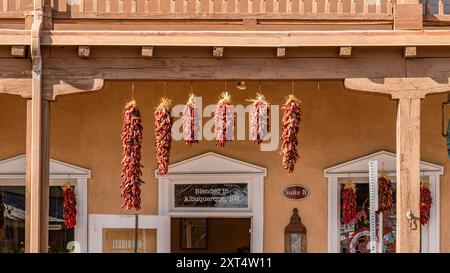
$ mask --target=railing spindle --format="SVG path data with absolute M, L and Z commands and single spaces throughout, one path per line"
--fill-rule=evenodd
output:
M 168 12 L 172 13 L 175 13 L 176 11 L 176 4 L 175 0 L 169 0 L 170 2 L 170 11 Z
M 214 13 L 214 0 L 209 0 L 209 5 L 208 7 L 209 13 Z
M 350 12 L 351 14 L 355 14 L 356 12 L 356 4 L 355 0 L 351 0 Z
M 330 14 L 330 6 L 331 8 L 330 2 L 329 0 L 325 0 L 325 4 L 323 5 L 325 5 L 324 9 L 324 13 L 326 14 Z
M 247 13 L 249 14 L 253 13 L 253 0 L 247 0 Z
M 312 14 L 317 14 L 318 11 L 317 8 L 318 5 L 317 0 L 313 0 L 312 5 Z
M 201 13 L 201 0 L 195 0 L 195 12 L 196 14 Z
M 438 7 L 438 13 L 439 15 L 443 15 L 444 13 L 444 4 L 442 0 L 439 0 Z
M 343 12 L 343 5 L 342 0 L 339 0 L 337 4 L 337 12 L 338 14 L 342 14 Z
M 260 13 L 266 13 L 266 0 L 260 0 Z
M 304 14 L 304 0 L 299 0 L 299 8 L 298 13 L 300 14 Z
M 84 6 L 85 6 L 84 0 L 79 0 L 79 12 L 84 12 L 85 10 Z
M 291 14 L 292 12 L 292 0 L 287 0 L 286 5 L 286 13 Z
M 1 10 L 5 11 L 8 11 L 8 0 L 3 0 L 3 9 Z
M 188 0 L 183 0 L 183 13 L 187 13 L 188 11 Z
M 377 0 L 376 3 L 376 14 L 381 14 L 381 0 Z
M 364 14 L 368 14 L 368 2 L 369 1 L 365 0 L 363 2 L 363 11 L 362 13 Z
M 393 9 L 392 0 L 388 0 L 387 3 L 387 14 L 391 14 L 393 13 Z
M 273 0 L 273 11 L 274 13 L 278 13 L 279 11 L 279 0 Z
M 111 11 L 111 0 L 106 0 L 105 3 L 105 13 L 110 13 Z

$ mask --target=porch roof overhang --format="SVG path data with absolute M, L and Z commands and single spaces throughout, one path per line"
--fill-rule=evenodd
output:
M 78 30 L 43 30 L 42 35 L 42 45 L 64 46 L 75 45 L 118 46 L 214 46 L 237 47 L 287 47 L 366 46 L 450 46 L 450 30 L 422 30 L 418 31 L 410 30 L 401 31 L 381 30 L 321 31 L 100 31 Z M 14 30 L 2 29 L 0 33 L 0 45 L 30 45 L 30 30 Z

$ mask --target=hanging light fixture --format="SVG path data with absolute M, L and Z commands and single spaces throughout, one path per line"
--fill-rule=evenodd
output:
M 239 90 L 245 90 L 247 89 L 246 82 L 244 81 L 239 81 L 236 86 Z

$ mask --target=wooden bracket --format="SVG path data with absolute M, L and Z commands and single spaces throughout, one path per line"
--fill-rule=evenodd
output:
M 149 58 L 149 59 L 153 58 L 154 48 L 153 46 L 143 46 L 141 51 L 141 55 L 145 58 Z
M 22 58 L 26 56 L 26 46 L 22 45 L 14 45 L 12 46 L 11 47 L 11 55 L 15 57 L 22 57 Z
M 90 56 L 90 46 L 81 46 L 81 44 L 78 48 L 78 56 L 82 58 L 89 58 Z
M 277 50 L 277 58 L 279 58 L 280 59 L 285 57 L 286 55 L 286 48 L 282 47 L 278 47 Z
M 389 94 L 394 99 L 408 98 L 413 99 L 417 98 L 420 99 L 424 98 L 427 94 L 436 93 L 441 93 L 450 91 L 450 83 L 439 83 L 429 77 L 424 77 L 420 78 L 391 78 L 377 79 L 373 80 L 368 78 L 357 78 L 345 79 L 344 84 L 346 88 L 357 91 Z
M 341 46 L 339 49 L 339 56 L 342 57 L 350 57 L 352 53 L 352 47 L 350 46 Z
M 408 47 L 404 47 L 404 58 L 415 58 L 417 55 L 417 47 L 407 46 Z
M 216 58 L 223 58 L 224 54 L 224 47 L 213 47 L 213 57 Z

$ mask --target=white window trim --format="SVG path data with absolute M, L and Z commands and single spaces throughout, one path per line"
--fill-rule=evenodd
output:
M 390 152 L 382 151 L 328 168 L 323 172 L 328 179 L 328 253 L 340 253 L 339 239 L 340 231 L 340 184 L 350 175 L 353 181 L 359 180 L 362 178 L 368 179 L 368 172 L 361 171 L 361 163 L 364 164 L 371 160 L 378 160 L 383 163 L 388 175 L 395 183 L 396 172 L 391 170 L 395 170 L 396 154 Z M 430 213 L 430 223 L 421 227 L 421 251 L 424 253 L 440 253 L 440 247 L 440 176 L 443 175 L 443 167 L 435 164 L 421 161 L 421 175 L 427 177 L 430 184 L 430 189 L 433 202 Z
M 88 193 L 87 182 L 91 175 L 91 171 L 89 170 L 60 161 L 52 159 L 50 161 L 50 186 L 63 186 L 69 179 L 75 188 L 75 190 L 77 201 L 77 224 L 74 229 L 74 237 L 75 245 L 80 247 L 75 251 L 83 253 L 88 251 L 88 220 L 87 191 Z M 25 167 L 26 155 L 21 155 L 0 161 L 0 186 L 25 186 Z
M 253 253 L 262 253 L 264 250 L 264 235 L 263 231 L 264 223 L 264 178 L 267 174 L 267 169 L 234 159 L 215 153 L 209 152 L 171 165 L 167 174 L 163 176 L 159 176 L 157 171 L 155 171 L 155 176 L 158 180 L 158 209 L 159 215 L 174 217 L 215 217 L 238 218 L 251 218 L 251 242 L 250 251 Z M 248 183 L 249 204 L 248 208 L 229 209 L 211 208 L 198 208 L 192 209 L 178 208 L 174 208 L 174 185 L 179 183 L 206 184 L 229 183 Z

